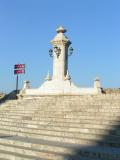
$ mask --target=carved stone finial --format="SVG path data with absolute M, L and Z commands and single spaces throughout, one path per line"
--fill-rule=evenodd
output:
M 67 69 L 67 73 L 65 79 L 66 80 L 70 80 L 71 78 Z
M 50 81 L 52 79 L 50 74 L 49 71 L 45 78 L 46 81 Z
M 63 26 L 60 26 L 60 27 L 56 29 L 57 33 L 63 33 L 67 32 L 66 28 L 65 30 Z
M 99 77 L 96 77 L 94 81 L 94 87 L 97 88 L 101 88 L 100 79 Z

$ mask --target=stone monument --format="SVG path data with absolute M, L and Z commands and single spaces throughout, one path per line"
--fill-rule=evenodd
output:
M 94 82 L 94 86 L 90 88 L 81 88 L 77 86 L 72 82 L 71 77 L 69 74 L 68 67 L 68 56 L 73 53 L 72 52 L 73 50 L 71 46 L 70 48 L 71 42 L 65 35 L 66 29 L 63 28 L 65 27 L 60 26 L 56 31 L 58 32 L 51 42 L 53 48 L 49 50 L 50 55 L 53 59 L 53 74 L 52 76 L 48 73 L 46 77 L 44 82 L 39 88 L 35 89 L 30 88 L 29 84 L 29 81 L 25 81 L 24 87 L 23 88 L 20 93 L 22 95 L 32 95 L 36 96 L 41 95 L 76 95 L 93 94 L 97 94 L 101 93 L 100 81 L 97 77 Z

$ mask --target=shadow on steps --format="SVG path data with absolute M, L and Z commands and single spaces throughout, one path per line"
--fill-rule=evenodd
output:
M 74 154 L 72 155 L 66 156 L 66 159 L 64 160 L 120 160 L 120 120 L 119 122 L 117 121 L 116 123 L 117 125 L 113 127 L 112 126 L 110 130 L 108 130 L 108 134 L 104 135 L 101 139 L 102 140 L 94 141 L 96 145 L 91 145 L 83 147 L 79 147 L 72 149 L 74 150 Z

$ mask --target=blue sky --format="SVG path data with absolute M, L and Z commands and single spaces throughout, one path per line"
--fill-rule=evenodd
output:
M 0 0 L 0 91 L 8 92 L 15 89 L 15 81 L 16 77 L 13 73 L 13 68 L 14 64 L 19 63 L 26 63 L 26 74 L 19 76 L 20 83 L 19 86 L 21 87 L 24 80 L 30 80 L 32 87 L 39 87 L 44 80 L 44 78 L 49 69 L 52 74 L 52 59 L 49 57 L 48 52 L 49 48 L 51 48 L 50 41 L 55 35 L 57 31 L 55 31 L 58 26 L 62 25 L 66 28 L 68 32 L 66 33 L 72 42 L 72 46 L 74 49 L 74 53 L 69 59 L 69 71 L 74 82 L 80 86 L 92 86 L 94 78 L 98 75 L 101 79 L 102 87 L 120 87 L 120 0 L 60 0 L 62 1 L 53 0 Z

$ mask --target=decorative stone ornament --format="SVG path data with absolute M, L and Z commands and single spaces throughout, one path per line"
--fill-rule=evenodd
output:
M 70 46 L 68 55 L 71 56 L 73 54 L 73 50 L 75 50 L 71 47 Z
M 67 69 L 67 74 L 65 78 L 65 80 L 70 80 L 71 78 Z
M 59 55 L 60 57 L 61 51 L 60 47 L 54 46 L 54 51 L 56 54 L 58 59 Z
M 45 78 L 46 81 L 50 81 L 52 79 L 50 73 L 48 72 L 47 76 Z
M 60 27 L 56 29 L 57 33 L 63 33 L 67 32 L 66 28 L 65 30 L 63 26 L 60 26 Z
M 51 49 L 49 49 L 49 53 L 50 57 L 53 57 L 53 50 Z

